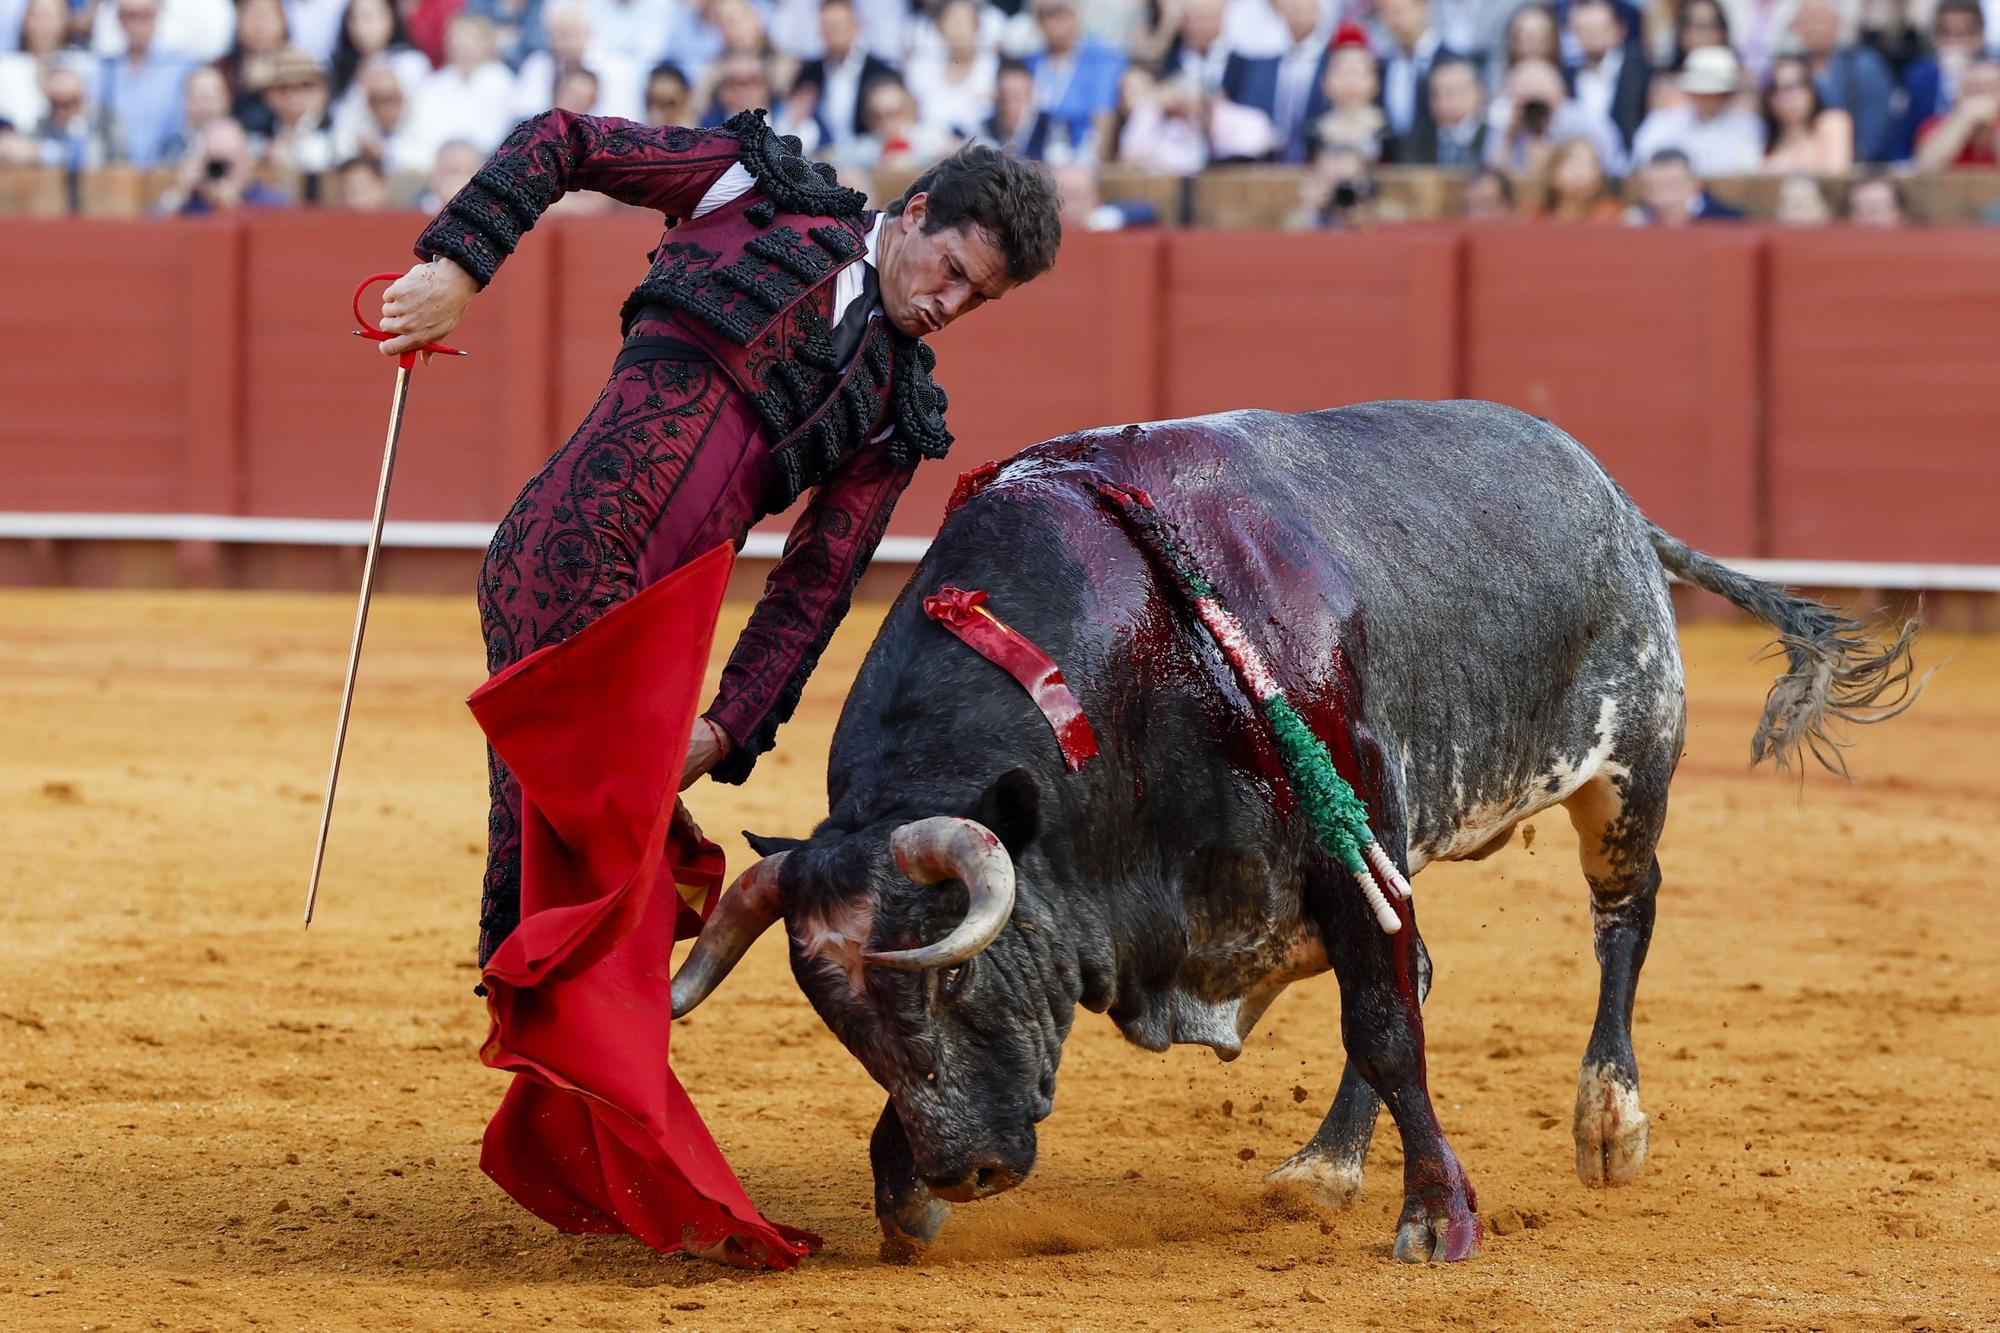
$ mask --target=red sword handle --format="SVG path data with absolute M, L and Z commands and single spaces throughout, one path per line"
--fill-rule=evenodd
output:
M 380 343 L 395 336 L 372 324 L 362 312 L 361 303 L 363 294 L 376 283 L 395 280 L 403 276 L 400 272 L 376 273 L 363 280 L 355 290 L 352 307 L 355 320 L 361 327 L 353 331 L 354 335 Z M 464 350 L 439 343 L 435 343 L 401 353 L 398 358 L 398 365 L 404 369 L 412 368 L 420 354 L 469 355 Z

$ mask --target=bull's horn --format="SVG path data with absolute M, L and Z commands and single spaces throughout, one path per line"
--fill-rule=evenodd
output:
M 736 965 L 754 941 L 782 916 L 778 871 L 790 851 L 764 857 L 746 869 L 718 901 L 688 957 L 673 978 L 671 988 L 673 1018 L 684 1017 L 709 996 Z
M 933 944 L 908 950 L 864 954 L 866 961 L 894 968 L 915 970 L 946 967 L 964 962 L 990 945 L 1007 923 L 1015 904 L 1015 874 L 1011 859 L 998 837 L 982 825 L 968 818 L 939 816 L 903 825 L 892 835 L 891 844 L 899 869 L 915 883 L 927 885 L 955 878 L 967 887 L 969 902 L 964 919 L 947 937 Z

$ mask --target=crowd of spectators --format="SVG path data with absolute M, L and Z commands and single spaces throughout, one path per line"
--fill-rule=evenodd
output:
M 1731 216 L 1703 187 L 1703 178 L 1782 175 L 1777 214 L 1786 221 L 1898 222 L 1905 172 L 2000 169 L 2000 66 L 1988 41 L 1987 0 L 920 0 L 0 0 L 0 167 L 39 164 L 81 173 L 114 162 L 174 174 L 162 209 L 189 212 L 309 202 L 360 208 L 438 204 L 463 182 L 520 118 L 554 107 L 663 124 L 715 125 L 753 106 L 857 181 L 883 169 L 919 169 L 967 139 L 1000 143 L 1058 168 L 1075 219 L 1094 228 L 1145 222 L 1148 209 L 1103 200 L 1096 173 L 1109 164 L 1175 177 L 1238 161 L 1302 165 L 1308 221 L 1339 227 L 1367 217 L 1380 165 L 1429 165 L 1462 174 L 1468 215 L 1528 214 L 1578 221 L 1691 222 Z

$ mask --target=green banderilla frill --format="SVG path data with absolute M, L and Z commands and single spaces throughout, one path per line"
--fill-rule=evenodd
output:
M 1272 730 L 1282 765 L 1309 823 L 1323 847 L 1356 877 L 1369 873 L 1363 851 L 1374 841 L 1367 810 L 1357 793 L 1336 770 L 1329 749 L 1282 696 L 1266 701 L 1263 712 Z

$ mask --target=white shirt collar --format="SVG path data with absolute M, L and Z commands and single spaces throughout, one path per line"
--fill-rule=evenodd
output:
M 878 213 L 872 227 L 865 240 L 865 262 L 879 270 L 878 249 L 884 225 L 888 218 L 888 213 Z

